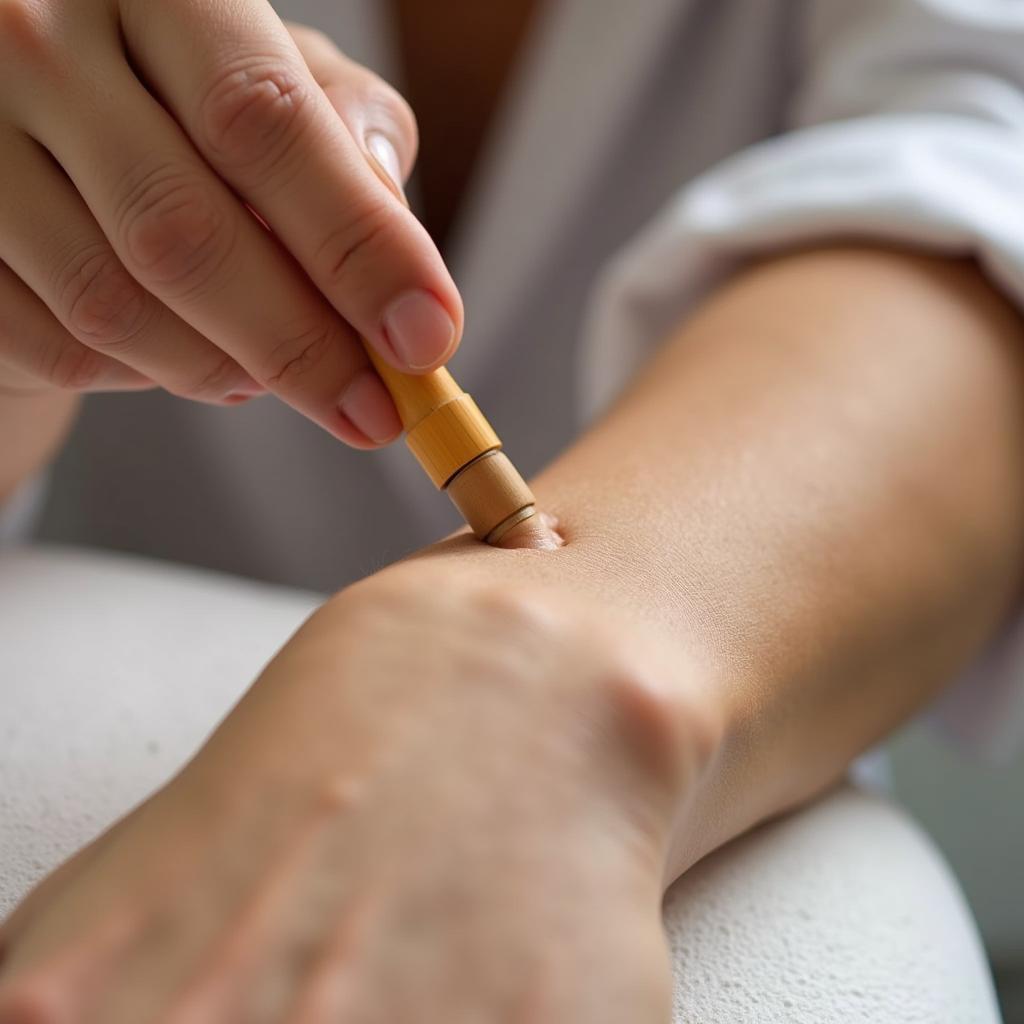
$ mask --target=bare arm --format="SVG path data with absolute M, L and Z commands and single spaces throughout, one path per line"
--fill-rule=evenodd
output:
M 850 760 L 935 694 L 991 634 L 1010 606 L 1024 563 L 1024 331 L 1018 318 L 972 264 L 878 250 L 839 249 L 792 255 L 752 269 L 711 300 L 674 338 L 614 412 L 536 481 L 537 494 L 563 522 L 569 545 L 548 557 L 522 554 L 522 572 L 569 582 L 607 603 L 653 621 L 707 664 L 705 695 L 725 722 L 720 745 L 698 800 L 679 821 L 670 876 L 754 823 L 808 797 L 842 774 Z M 459 557 L 482 573 L 509 571 L 486 553 L 459 549 Z

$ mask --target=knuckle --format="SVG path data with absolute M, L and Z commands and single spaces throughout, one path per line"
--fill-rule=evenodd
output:
M 125 269 L 114 253 L 105 247 L 90 247 L 75 254 L 61 272 L 58 287 L 58 303 L 69 330 L 77 337 L 93 347 L 115 351 L 129 349 L 146 322 L 148 305 L 144 291 Z
M 347 222 L 329 232 L 313 256 L 313 268 L 319 279 L 325 286 L 342 293 L 349 291 L 357 292 L 371 283 L 375 275 L 373 255 L 376 250 L 386 247 L 394 232 L 394 214 L 387 204 L 373 200 L 363 200 L 359 209 L 351 213 Z
M 340 340 L 338 328 L 327 319 L 291 332 L 272 349 L 265 361 L 262 382 L 273 390 L 286 391 L 301 385 L 304 381 L 322 374 L 325 361 Z
M 227 213 L 217 201 L 212 189 L 186 172 L 165 168 L 146 174 L 129 192 L 118 215 L 120 230 L 126 250 L 145 278 L 155 286 L 182 298 L 200 290 L 226 260 L 233 248 L 234 236 Z
M 237 62 L 218 76 L 208 90 L 201 104 L 200 121 L 206 146 L 215 159 L 229 166 L 242 169 L 256 166 L 263 170 L 283 158 L 296 138 L 300 136 L 309 93 L 303 77 L 282 60 L 260 57 Z
M 40 375 L 56 388 L 69 391 L 83 391 L 89 389 L 97 382 L 104 365 L 103 357 L 97 352 L 82 345 L 62 342 L 54 345 L 43 353 Z

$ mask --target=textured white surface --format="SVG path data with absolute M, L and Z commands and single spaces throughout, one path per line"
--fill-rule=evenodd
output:
M 0 915 L 13 904 L 35 880 L 167 779 L 187 758 L 318 600 L 314 596 L 251 584 L 190 570 L 65 550 L 0 552 Z M 665 902 L 677 976 L 676 1019 L 680 1024 L 791 1024 L 869 1021 L 873 1024 L 992 1024 L 999 1020 L 975 932 L 956 885 L 928 842 L 894 807 L 846 789 L 797 814 L 759 830 L 705 860 L 674 886 Z
M 899 811 L 882 799 L 847 788 L 796 814 L 759 829 L 706 859 L 676 883 L 665 898 L 665 919 L 674 955 L 676 1021 L 680 1024 L 768 1024 L 853 1024 L 987 1024 L 999 1020 L 990 978 L 972 920 L 955 881 L 928 839 Z
M 151 562 L 54 548 L 0 550 L 0 916 L 41 875 L 96 835 L 178 770 L 252 681 L 261 668 L 318 602 L 313 596 Z

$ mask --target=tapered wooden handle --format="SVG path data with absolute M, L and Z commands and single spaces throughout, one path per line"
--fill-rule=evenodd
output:
M 364 339 L 364 347 L 394 401 L 406 433 L 406 443 L 437 487 L 445 490 L 479 539 L 496 544 L 508 529 L 535 514 L 535 497 L 501 448 L 501 441 L 477 406 L 444 368 L 422 375 L 404 374 L 389 366 Z M 371 157 L 368 162 L 385 186 L 408 208 L 406 197 L 381 164 Z
M 443 368 L 421 375 L 405 374 L 395 369 L 382 358 L 368 343 L 364 342 L 364 346 L 378 374 L 384 382 L 394 401 L 405 430 L 410 430 L 434 410 L 464 393 L 447 369 Z
M 501 441 L 470 395 L 464 392 L 445 368 L 422 375 L 403 374 L 387 364 L 369 345 L 364 343 L 370 359 L 392 396 L 405 430 L 407 445 L 436 486 L 446 491 L 480 540 L 496 543 L 507 529 L 535 513 L 535 498 L 522 477 L 501 450 Z

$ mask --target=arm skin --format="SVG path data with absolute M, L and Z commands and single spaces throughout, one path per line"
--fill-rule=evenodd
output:
M 668 882 L 706 853 L 754 824 L 811 797 L 843 774 L 850 760 L 892 729 L 941 689 L 992 634 L 1010 609 L 1024 564 L 1024 334 L 1020 320 L 971 263 L 874 249 L 839 249 L 792 254 L 750 269 L 717 295 L 677 333 L 613 413 L 533 483 L 542 504 L 558 516 L 568 543 L 556 553 L 512 552 L 498 556 L 456 539 L 427 556 L 449 560 L 453 571 L 558 579 L 617 609 L 650 621 L 705 662 L 704 694 L 723 724 L 717 752 L 696 796 L 678 820 L 667 870 Z

